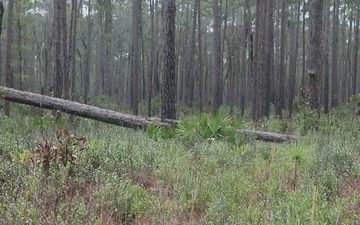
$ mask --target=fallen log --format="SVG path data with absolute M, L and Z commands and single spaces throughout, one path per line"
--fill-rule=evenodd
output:
M 125 127 L 130 128 L 142 128 L 146 127 L 149 123 L 153 123 L 159 126 L 169 126 L 173 125 L 177 123 L 177 121 L 167 120 L 162 120 L 158 118 L 137 116 L 118 112 L 76 102 L 33 93 L 29 92 L 20 91 L 12 88 L 0 87 L 0 88 L 4 90 L 3 98 L 8 101 L 29 105 L 52 110 L 59 110 L 65 113 L 79 116 L 96 120 L 103 122 Z
M 258 140 L 269 142 L 282 142 L 290 140 L 294 140 L 298 139 L 298 137 L 293 135 L 281 134 L 269 132 L 257 131 L 250 130 L 244 129 L 237 129 L 237 132 L 241 133 L 248 136 L 253 136 Z
M 5 93 L 0 93 L 5 100 L 9 101 L 33 106 L 53 110 L 59 110 L 65 113 L 96 120 L 103 122 L 125 127 L 130 128 L 146 128 L 147 124 L 153 123 L 158 126 L 172 126 L 177 124 L 181 121 L 173 120 L 162 120 L 158 118 L 137 116 L 118 112 L 72 101 L 52 97 L 28 92 L 20 91 L 15 89 L 4 87 L 0 87 L 0 90 L 3 89 Z M 248 130 L 244 129 L 239 129 L 236 131 L 244 135 L 254 136 L 258 140 L 270 142 L 282 142 L 298 138 L 296 136 L 281 134 Z

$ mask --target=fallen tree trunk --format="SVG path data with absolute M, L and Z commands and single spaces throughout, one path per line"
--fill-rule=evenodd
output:
M 237 129 L 237 132 L 241 133 L 248 136 L 253 136 L 258 140 L 269 142 L 283 142 L 289 140 L 295 140 L 299 138 L 297 136 L 291 135 L 281 134 L 268 132 L 258 131 L 249 130 L 245 129 Z
M 176 121 L 167 120 L 163 121 L 158 118 L 136 116 L 122 113 L 110 110 L 88 105 L 76 102 L 33 93 L 29 92 L 20 91 L 12 88 L 1 87 L 5 92 L 3 98 L 8 101 L 29 105 L 52 110 L 59 110 L 65 113 L 79 116 L 96 120 L 103 122 L 125 127 L 130 128 L 142 128 L 146 127 L 149 123 L 153 123 L 160 126 L 168 126 L 173 125 L 178 122 Z
M 178 124 L 181 121 L 173 120 L 162 120 L 158 118 L 137 116 L 118 112 L 76 102 L 28 92 L 20 91 L 12 88 L 0 87 L 4 92 L 2 97 L 8 101 L 19 103 L 52 110 L 59 110 L 65 113 L 96 120 L 103 122 L 125 127 L 130 128 L 146 128 L 147 124 L 153 123 L 159 126 L 170 126 Z M 236 130 L 241 134 L 253 136 L 258 140 L 273 142 L 282 142 L 293 139 L 298 139 L 294 136 L 274 133 L 241 129 Z

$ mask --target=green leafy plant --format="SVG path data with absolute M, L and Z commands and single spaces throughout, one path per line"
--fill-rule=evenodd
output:
M 162 138 L 170 138 L 174 136 L 174 129 L 176 128 L 170 127 L 159 126 L 153 123 L 151 123 L 146 127 L 146 131 L 150 138 L 151 138 L 156 141 L 157 141 Z
M 4 97 L 6 92 L 5 89 L 0 87 L 0 97 L 3 98 Z
M 24 159 L 24 164 L 27 165 L 31 164 L 35 165 L 42 164 L 45 173 L 49 172 L 50 168 L 59 162 L 65 166 L 66 166 L 68 162 L 73 163 L 76 161 L 77 157 L 74 146 L 78 146 L 82 150 L 84 147 L 86 142 L 86 138 L 77 136 L 68 132 L 65 128 L 63 131 L 57 131 L 55 134 L 55 141 L 50 140 L 46 140 L 39 143 L 37 147 L 30 153 L 30 157 Z
M 300 134 L 303 135 L 307 135 L 310 131 L 314 131 L 318 129 L 319 125 L 319 116 L 317 110 L 312 110 L 305 107 L 304 106 L 297 114 L 297 123 L 300 129 Z

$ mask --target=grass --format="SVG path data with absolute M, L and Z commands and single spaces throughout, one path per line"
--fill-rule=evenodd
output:
M 336 112 L 330 116 L 337 123 L 327 124 L 328 118 L 322 118 L 317 131 L 306 129 L 308 135 L 295 142 L 279 144 L 265 143 L 239 137 L 231 127 L 247 124 L 238 119 L 234 120 L 223 111 L 214 117 L 203 115 L 196 117 L 188 117 L 176 130 L 165 130 L 152 127 L 145 132 L 140 130 L 136 131 L 79 118 L 70 127 L 65 116 L 58 122 L 53 122 L 49 113 L 44 111 L 31 116 L 28 107 L 16 108 L 12 118 L 7 118 L 0 114 L 2 128 L 0 132 L 0 224 L 356 224 L 360 219 L 360 169 L 359 131 L 357 118 L 337 117 Z M 78 158 L 74 164 L 69 164 L 65 167 L 62 163 L 51 164 L 51 173 L 44 175 L 42 166 L 24 165 L 23 160 L 36 146 L 36 142 L 51 139 L 55 132 L 64 128 L 88 139 L 85 149 L 75 149 Z M 302 117 L 297 121 L 286 121 L 293 132 L 302 133 L 306 123 L 306 118 Z M 285 129 L 282 121 L 273 118 L 263 123 L 270 130 Z M 338 109 L 342 116 L 345 109 Z

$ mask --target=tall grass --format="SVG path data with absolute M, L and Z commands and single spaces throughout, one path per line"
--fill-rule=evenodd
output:
M 85 119 L 77 119 L 74 126 L 67 125 L 66 116 L 60 122 L 53 122 L 50 115 L 46 112 L 41 116 L 27 116 L 18 112 L 11 118 L 2 117 L 2 124 L 5 129 L 0 130 L 0 224 L 355 224 L 360 221 L 359 170 L 359 133 L 355 123 L 340 122 L 335 125 L 327 125 L 332 129 L 331 133 L 326 129 L 316 132 L 309 130 L 309 134 L 297 141 L 280 144 L 272 144 L 242 139 L 232 128 L 242 126 L 242 121 L 232 119 L 223 111 L 214 117 L 205 114 L 198 117 L 190 117 L 174 130 L 159 130 L 155 127 L 150 127 L 147 132 L 131 130 L 100 123 Z M 41 166 L 24 166 L 22 160 L 35 146 L 37 142 L 51 137 L 55 130 L 66 128 L 80 136 L 85 136 L 88 141 L 86 148 L 78 152 L 78 158 L 75 164 L 64 166 L 60 164 L 52 167 L 52 173 L 44 177 Z M 301 130 L 300 123 L 297 128 Z

